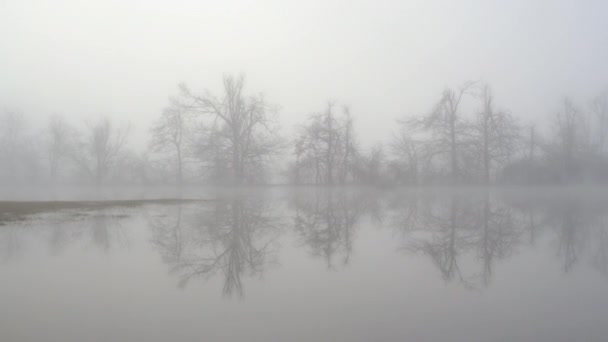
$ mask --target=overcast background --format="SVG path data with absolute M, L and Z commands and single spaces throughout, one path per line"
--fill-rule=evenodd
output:
M 52 113 L 62 113 L 77 123 L 103 114 L 131 121 L 135 127 L 132 143 L 143 147 L 151 121 L 158 116 L 169 95 L 177 93 L 177 83 L 184 81 L 194 90 L 206 88 L 219 92 L 223 73 L 246 72 L 249 91 L 264 92 L 269 100 L 281 106 L 280 119 L 286 134 L 309 113 L 321 110 L 329 98 L 350 105 L 363 143 L 385 142 L 393 130 L 395 119 L 428 111 L 445 86 L 456 86 L 467 80 L 480 80 L 492 83 L 498 107 L 508 108 L 525 123 L 543 120 L 557 107 L 561 98 L 567 94 L 582 104 L 608 86 L 608 1 L 510 0 L 506 1 L 278 1 L 0 1 L 0 106 L 21 109 L 33 125 Z

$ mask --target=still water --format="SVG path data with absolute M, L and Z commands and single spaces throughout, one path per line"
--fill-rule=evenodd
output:
M 608 341 L 608 196 L 599 191 L 527 190 L 380 191 L 299 189 L 293 190 L 217 192 L 196 196 L 204 201 L 95 209 L 69 209 L 31 215 L 21 220 L 0 223 L 0 341 Z

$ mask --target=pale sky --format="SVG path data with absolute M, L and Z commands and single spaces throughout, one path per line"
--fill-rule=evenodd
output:
M 363 143 L 385 142 L 395 129 L 395 119 L 428 112 L 445 86 L 456 86 L 468 80 L 487 81 L 493 86 L 497 106 L 509 109 L 525 123 L 543 120 L 553 112 L 563 96 L 569 95 L 582 105 L 590 98 L 608 87 L 608 1 L 521 0 L 487 1 L 311 1 L 62 1 L 0 0 L 0 106 L 21 109 L 34 124 L 52 113 L 62 113 L 76 123 L 104 115 L 131 121 L 135 127 L 133 140 L 141 145 L 152 120 L 158 116 L 169 96 L 176 93 L 178 83 L 184 81 L 194 90 L 208 89 L 218 93 L 223 73 L 246 73 L 249 92 L 264 92 L 268 100 L 281 106 L 280 119 L 286 134 L 309 113 L 322 110 L 329 99 L 349 104 Z

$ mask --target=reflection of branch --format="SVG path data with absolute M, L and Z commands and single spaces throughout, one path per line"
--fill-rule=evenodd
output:
M 483 263 L 482 271 L 480 276 L 485 286 L 489 284 L 492 274 L 492 270 L 493 262 L 497 259 L 502 259 L 512 254 L 519 242 L 519 237 L 522 232 L 522 228 L 514 220 L 512 211 L 508 208 L 501 205 L 495 205 L 487 193 L 483 203 L 482 213 L 479 215 L 480 219 L 479 226 L 481 230 L 480 235 L 476 243 L 478 252 L 476 253 Z
M 479 287 L 474 284 L 481 280 L 486 287 L 489 283 L 492 273 L 492 266 L 495 259 L 507 257 L 517 244 L 520 232 L 510 210 L 502 206 L 495 206 L 487 195 L 483 201 L 466 201 L 452 196 L 447 200 L 440 200 L 434 205 L 425 206 L 423 210 L 418 212 L 418 217 L 416 226 L 410 226 L 410 232 L 417 231 L 427 233 L 421 237 L 412 238 L 406 250 L 415 253 L 419 252 L 429 256 L 434 264 L 439 270 L 443 279 L 448 282 L 456 279 L 467 287 L 473 289 Z M 481 273 L 465 275 L 459 264 L 459 257 L 476 250 L 475 258 L 481 262 Z
M 0 253 L 0 261 L 6 262 L 15 257 L 19 252 L 21 248 L 21 244 L 18 235 L 18 233 L 21 227 L 17 226 L 0 226 Z
M 353 229 L 365 208 L 378 208 L 374 205 L 367 205 L 362 201 L 366 198 L 355 193 L 352 197 L 346 193 L 329 190 L 325 193 L 321 192 L 311 196 L 298 196 L 294 201 L 296 212 L 294 219 L 294 226 L 305 245 L 309 247 L 313 256 L 321 257 L 325 259 L 328 268 L 333 268 L 333 257 L 339 253 L 343 253 L 342 264 L 346 266 L 350 261 L 354 236 Z
M 559 197 L 553 196 L 549 198 L 544 195 L 515 196 L 508 199 L 511 206 L 527 214 L 529 223 L 531 245 L 533 244 L 541 228 L 555 234 L 557 239 L 556 254 L 561 260 L 563 272 L 570 272 L 582 257 L 589 257 L 592 266 L 603 274 L 608 267 L 608 242 L 605 235 L 606 226 L 606 208 L 605 201 L 601 198 L 589 197 L 585 196 L 581 198 L 579 194 L 574 193 Z M 540 216 L 539 221 L 535 220 L 535 216 Z M 585 251 L 590 255 L 584 255 Z
M 122 226 L 119 219 L 124 218 L 125 214 L 112 214 L 102 210 L 100 213 L 96 213 L 91 216 L 92 220 L 90 232 L 91 234 L 92 242 L 99 247 L 105 252 L 110 252 L 111 247 L 122 240 L 128 247 L 129 242 L 122 229 Z
M 158 217 L 153 221 L 150 221 L 150 225 L 154 233 L 153 243 L 161 253 L 162 257 L 165 262 L 176 262 L 181 260 L 183 247 L 183 236 L 181 224 L 182 224 L 182 206 L 178 204 L 175 216 L 174 223 L 166 222 L 166 216 Z
M 596 242 L 596 248 L 592 255 L 592 264 L 598 271 L 607 276 L 608 276 L 608 234 L 606 224 L 601 220 L 598 225 L 597 229 L 595 230 L 597 237 L 591 240 Z
M 399 197 L 388 205 L 395 214 L 391 217 L 391 225 L 397 228 L 401 232 L 405 233 L 417 229 L 421 223 L 420 216 L 422 215 L 419 213 L 427 208 L 422 207 L 420 198 L 405 198 Z M 428 205 L 428 201 L 424 201 L 422 205 Z
M 460 281 L 464 281 L 458 265 L 458 250 L 467 245 L 466 240 L 459 235 L 457 231 L 457 226 L 461 224 L 458 217 L 460 209 L 455 200 L 452 199 L 449 204 L 449 208 L 447 212 L 434 212 L 430 206 L 424 213 L 423 221 L 425 222 L 422 227 L 424 229 L 430 228 L 432 232 L 430 239 L 416 239 L 412 241 L 407 249 L 415 253 L 420 252 L 430 256 L 433 263 L 440 271 L 443 279 L 447 281 L 451 281 L 456 274 L 459 277 Z
M 578 252 L 576 246 L 577 228 L 582 228 L 577 224 L 575 214 L 571 212 L 569 213 L 565 212 L 562 222 L 560 233 L 558 251 L 558 255 L 563 256 L 564 260 L 563 268 L 565 273 L 566 272 L 570 271 L 578 259 Z
M 129 240 L 121 224 L 121 220 L 130 215 L 122 210 L 96 209 L 80 210 L 60 211 L 46 214 L 42 219 L 32 217 L 1 227 L 0 232 L 0 261 L 8 261 L 23 252 L 24 245 L 23 241 L 29 241 L 31 237 L 39 240 L 48 246 L 51 254 L 58 255 L 69 246 L 78 242 L 90 244 L 107 253 L 121 243 L 128 247 Z
M 264 212 L 264 207 L 259 200 L 254 201 L 245 199 L 234 199 L 217 202 L 213 208 L 204 208 L 194 213 L 186 220 L 187 226 L 180 229 L 180 238 L 178 244 L 173 244 L 171 240 L 175 234 L 157 233 L 155 239 L 157 247 L 161 250 L 161 254 L 174 255 L 170 248 L 178 249 L 175 245 L 179 246 L 179 258 L 165 259 L 170 265 L 171 273 L 179 276 L 179 286 L 184 287 L 192 278 L 199 277 L 209 278 L 219 273 L 224 275 L 223 293 L 228 296 L 234 293 L 243 294 L 242 275 L 246 273 L 252 275 L 262 273 L 268 262 L 268 256 L 272 251 L 270 247 L 275 242 L 278 235 L 267 235 L 276 228 L 273 219 Z M 184 222 L 181 218 L 175 222 Z

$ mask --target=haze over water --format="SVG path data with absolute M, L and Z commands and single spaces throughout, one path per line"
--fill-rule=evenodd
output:
M 45 341 L 463 341 L 608 341 L 608 0 L 485 0 L 307 0 L 144 1 L 130 0 L 0 0 L 0 342 Z
M 119 341 L 205 340 L 210 341 L 377 341 L 404 340 L 427 341 L 603 341 L 608 331 L 604 318 L 608 313 L 608 204 L 602 192 L 545 189 L 543 193 L 521 190 L 418 190 L 385 192 L 367 189 L 297 189 L 217 191 L 188 195 L 205 201 L 96 209 L 70 209 L 34 214 L 18 220 L 3 220 L 0 229 L 0 301 L 0 339 L 8 341 Z

